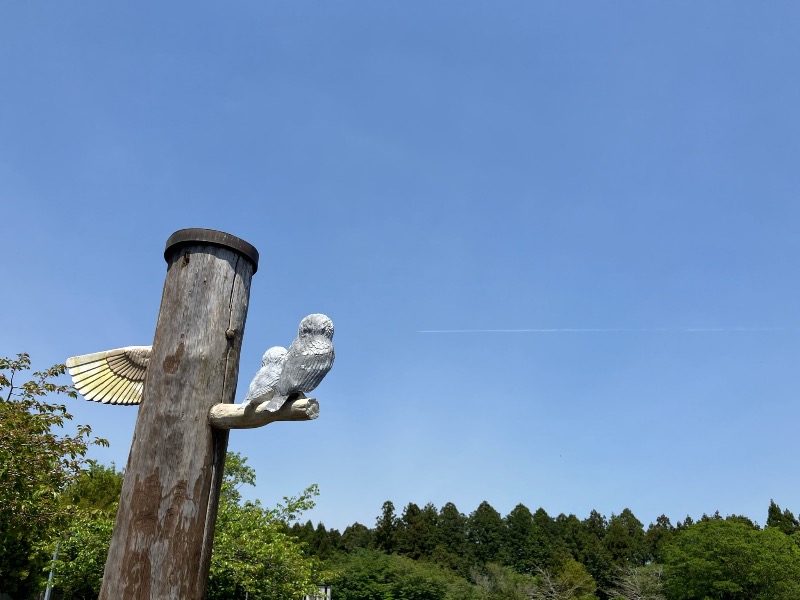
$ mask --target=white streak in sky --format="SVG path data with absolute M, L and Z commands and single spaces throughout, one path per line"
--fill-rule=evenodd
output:
M 455 333 L 643 333 L 666 332 L 694 333 L 717 332 L 768 332 L 787 331 L 787 328 L 743 327 L 686 327 L 684 328 L 542 328 L 520 329 L 462 329 L 440 330 L 420 330 L 416 333 L 432 334 Z

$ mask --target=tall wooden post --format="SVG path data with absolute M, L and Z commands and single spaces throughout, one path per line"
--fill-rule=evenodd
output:
M 251 279 L 258 266 L 258 251 L 247 242 L 219 231 L 187 228 L 170 236 L 165 252 L 168 268 L 156 331 L 112 539 L 99 598 L 103 600 L 144 599 L 202 600 L 204 596 L 229 431 L 209 427 L 208 410 L 215 404 L 233 402 L 237 383 L 240 352 L 248 305 Z

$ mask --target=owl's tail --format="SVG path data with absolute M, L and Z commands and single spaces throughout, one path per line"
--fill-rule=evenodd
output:
M 265 410 L 269 412 L 275 412 L 281 408 L 289 396 L 287 395 L 274 395 L 271 399 L 264 403 L 260 404 L 258 408 L 260 411 Z

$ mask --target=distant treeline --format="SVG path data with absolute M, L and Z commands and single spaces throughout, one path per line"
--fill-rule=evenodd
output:
M 608 518 L 593 510 L 585 519 L 563 514 L 553 517 L 541 508 L 533 512 L 520 503 L 505 518 L 486 501 L 469 515 L 462 514 L 452 502 L 438 509 L 430 503 L 422 507 L 410 502 L 398 516 L 392 501 L 386 501 L 372 528 L 356 522 L 341 532 L 310 521 L 294 524 L 289 531 L 305 544 L 306 552 L 339 567 L 340 575 L 336 597 L 345 600 L 365 600 L 365 569 L 356 564 L 379 560 L 376 555 L 400 557 L 439 568 L 474 585 L 494 573 L 495 579 L 504 572 L 529 577 L 519 585 L 519 598 L 626 598 L 626 575 L 629 580 L 648 575 L 652 593 L 631 592 L 629 597 L 681 599 L 706 598 L 725 600 L 800 598 L 800 524 L 794 514 L 770 501 L 764 530 L 745 516 L 704 515 L 696 522 L 689 517 L 673 525 L 663 514 L 646 528 L 628 508 Z M 359 571 L 359 590 L 348 596 L 348 572 Z M 543 595 L 542 581 L 548 577 L 554 582 L 550 596 Z M 567 582 L 562 580 L 563 595 L 557 595 L 555 582 L 571 569 Z M 508 588 L 496 597 L 513 598 L 515 593 Z M 577 582 L 582 577 L 588 581 L 582 592 Z

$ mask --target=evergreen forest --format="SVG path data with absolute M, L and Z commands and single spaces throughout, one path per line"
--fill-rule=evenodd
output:
M 628 508 L 608 517 L 593 511 L 582 519 L 572 514 L 552 516 L 541 508 L 532 511 L 521 503 L 504 517 L 486 501 L 466 515 L 450 502 L 441 507 L 410 503 L 397 515 L 392 501 L 386 501 L 372 528 L 355 522 L 342 532 L 309 521 L 291 526 L 290 531 L 304 546 L 308 554 L 325 561 L 333 575 L 334 598 L 348 600 L 473 598 L 477 599 L 519 599 L 700 600 L 779 599 L 800 598 L 800 527 L 793 513 L 770 501 L 765 529 L 743 516 L 704 515 L 695 522 L 689 517 L 673 525 L 665 515 L 646 527 Z

